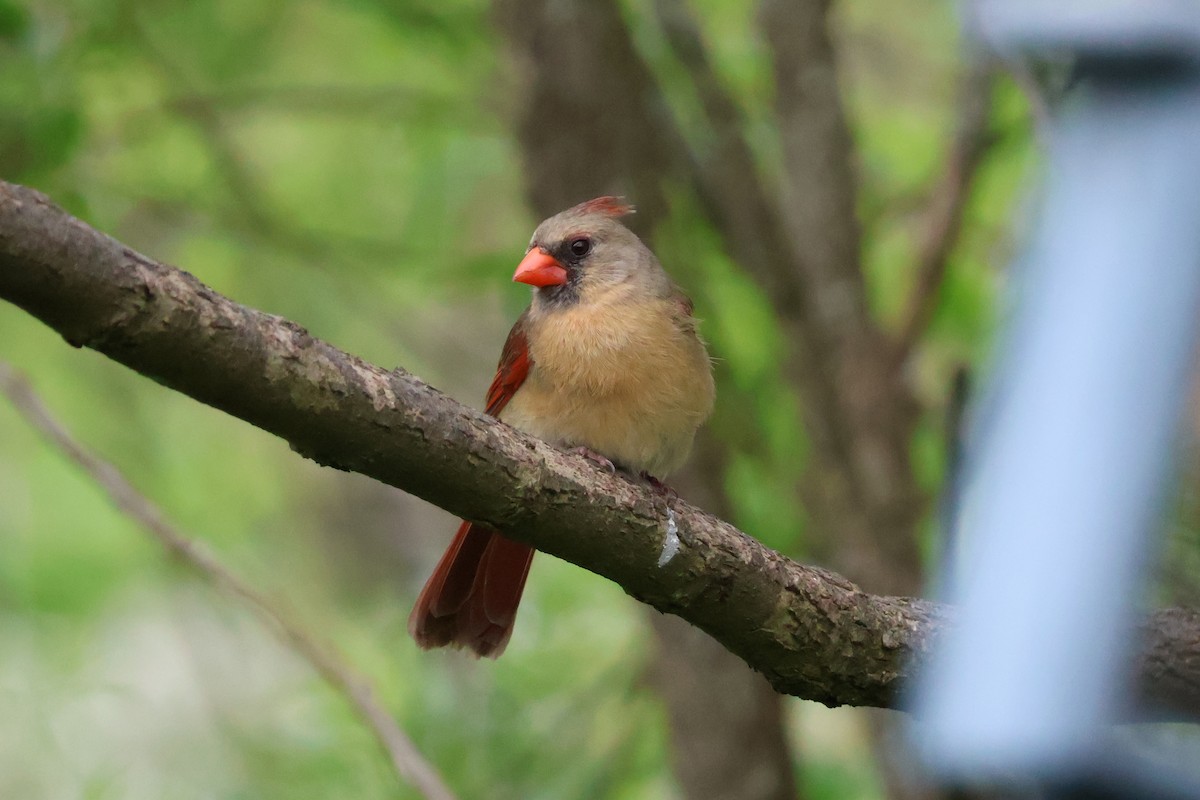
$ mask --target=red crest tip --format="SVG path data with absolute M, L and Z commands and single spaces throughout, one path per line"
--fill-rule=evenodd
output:
M 601 196 L 579 204 L 570 210 L 576 214 L 600 214 L 614 218 L 618 218 L 635 213 L 635 208 L 619 197 L 611 196 Z

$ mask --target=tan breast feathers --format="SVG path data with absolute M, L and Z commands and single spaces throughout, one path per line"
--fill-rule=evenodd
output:
M 547 311 L 530 320 L 529 348 L 534 367 L 502 416 L 505 421 L 555 443 L 567 446 L 585 446 L 628 468 L 661 477 L 680 466 L 688 454 L 695 431 L 711 411 L 714 391 L 708 355 L 691 327 L 680 318 L 680 305 L 672 300 L 655 298 L 630 303 L 626 297 L 617 316 L 605 302 Z

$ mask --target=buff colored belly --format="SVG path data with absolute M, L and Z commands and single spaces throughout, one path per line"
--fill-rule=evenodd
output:
M 532 368 L 527 379 L 500 416 L 505 422 L 563 447 L 584 446 L 633 471 L 663 477 L 683 464 L 691 448 L 695 432 L 712 411 L 713 387 L 708 357 L 702 345 L 693 337 L 659 324 L 647 341 L 623 336 L 607 341 L 570 336 L 558 338 L 542 337 L 541 348 L 531 341 Z

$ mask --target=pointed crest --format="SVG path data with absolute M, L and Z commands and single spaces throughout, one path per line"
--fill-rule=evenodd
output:
M 614 218 L 618 218 L 635 213 L 635 207 L 624 202 L 623 198 L 612 196 L 601 196 L 579 204 L 571 209 L 571 213 L 580 215 L 589 214 L 600 214 Z

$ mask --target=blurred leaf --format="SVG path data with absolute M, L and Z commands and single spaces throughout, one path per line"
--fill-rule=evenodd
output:
M 0 0 L 0 41 L 6 40 L 14 41 L 24 36 L 29 28 L 30 16 L 27 10 L 12 0 Z

